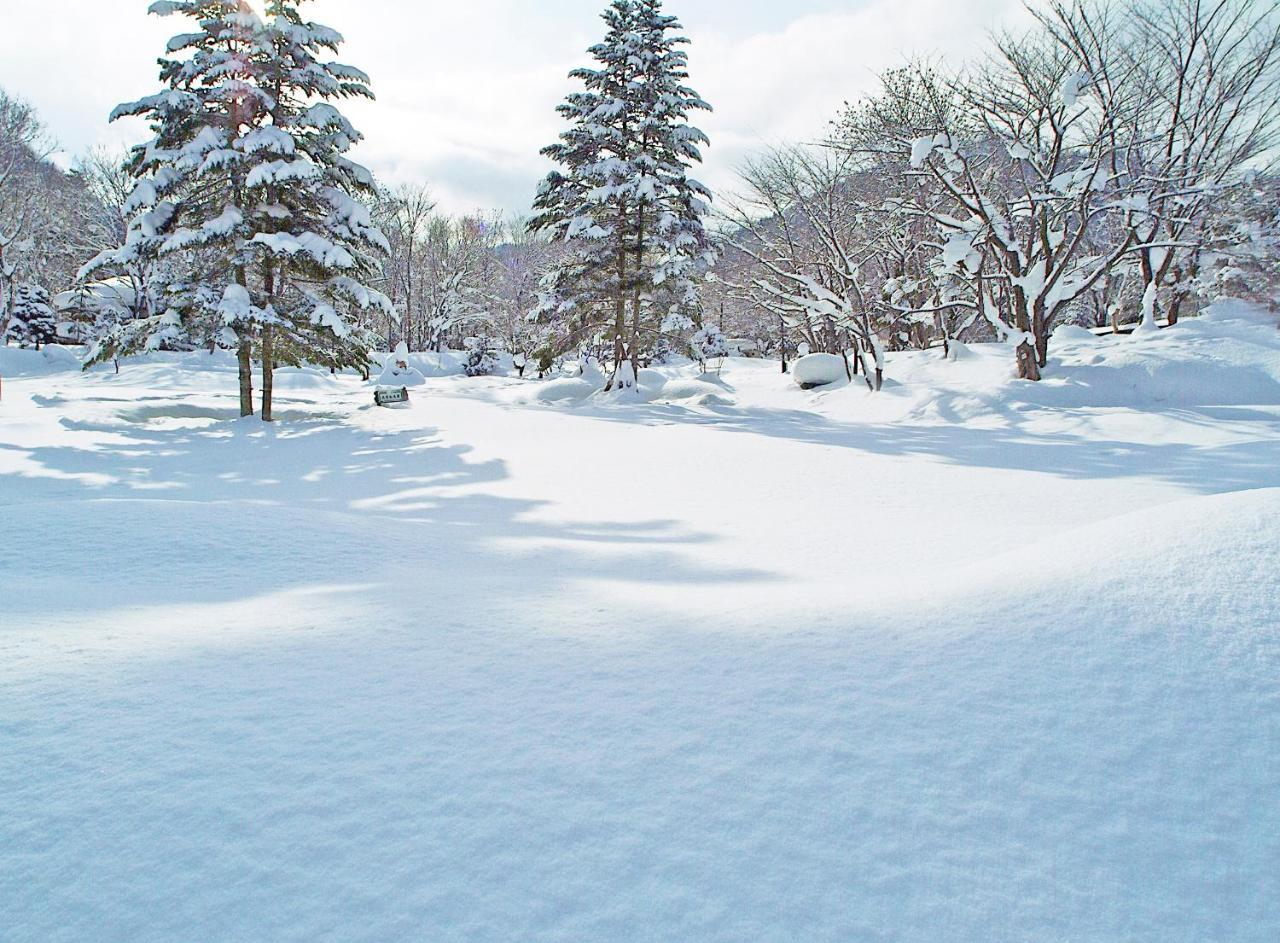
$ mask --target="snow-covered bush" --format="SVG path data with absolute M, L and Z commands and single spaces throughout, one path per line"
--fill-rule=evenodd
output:
M 704 372 L 707 368 L 708 363 L 714 360 L 722 360 L 730 354 L 728 342 L 717 325 L 705 325 L 691 338 L 691 344 L 695 357 Z
M 492 339 L 486 336 L 482 335 L 477 337 L 469 338 L 465 341 L 466 357 L 464 372 L 469 377 L 481 377 L 491 375 L 498 371 L 500 365 Z

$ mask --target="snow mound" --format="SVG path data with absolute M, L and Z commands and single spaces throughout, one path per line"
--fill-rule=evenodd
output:
M 381 374 L 377 380 L 377 386 L 384 388 L 401 388 L 422 386 L 427 381 L 422 372 L 410 365 L 408 347 L 403 341 L 386 360 Z
M 602 388 L 605 382 L 605 375 L 598 362 L 593 358 L 583 358 L 578 360 L 564 364 L 561 370 L 563 377 L 571 379 L 580 379 L 592 384 L 597 389 Z
M 641 388 L 657 392 L 662 390 L 668 381 L 666 376 L 662 373 L 656 370 L 649 368 L 639 370 L 637 377 L 637 383 Z
M 426 382 L 426 377 L 418 370 L 411 366 L 401 367 L 392 359 L 383 369 L 376 382 L 379 387 L 401 388 L 423 386 Z
M 685 401 L 701 405 L 730 405 L 732 401 L 718 386 L 699 378 L 693 379 L 675 379 L 667 381 L 661 391 L 659 399 L 672 402 Z
M 1280 488 L 1273 487 L 1183 499 L 1125 514 L 1049 537 L 953 574 L 939 582 L 937 590 L 950 608 L 1004 597 L 1009 610 L 1028 607 L 1042 611 L 1043 619 L 1016 620 L 1029 628 L 1071 631 L 1111 647 L 1118 636 L 1175 623 L 1210 636 L 1229 626 L 1274 633 L 1280 626 Z M 1017 572 L 1017 585 L 1010 585 L 1006 574 Z M 1002 613 L 992 621 L 1013 625 Z
M 1063 345 L 1068 344 L 1097 343 L 1098 337 L 1087 329 L 1078 325 L 1068 324 L 1059 327 L 1053 332 L 1052 339 L 1053 344 Z
M 799 359 L 793 366 L 792 375 L 794 382 L 804 388 L 811 388 L 845 382 L 848 378 L 848 367 L 843 357 L 831 354 L 820 353 L 808 355 Z
M 82 368 L 82 362 L 72 350 L 56 345 L 50 345 L 39 350 L 0 346 L 0 378 L 9 377 L 31 377 L 63 372 L 79 372 Z
M 533 401 L 546 404 L 563 404 L 584 402 L 597 391 L 596 385 L 584 379 L 568 377 L 563 377 L 540 384 L 530 397 Z

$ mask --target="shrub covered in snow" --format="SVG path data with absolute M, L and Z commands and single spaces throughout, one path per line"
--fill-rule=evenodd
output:
M 704 371 L 710 361 L 721 360 L 730 354 L 728 342 L 717 325 L 705 325 L 692 336 L 691 345 L 695 358 L 701 366 Z
M 466 357 L 464 372 L 469 377 L 479 377 L 492 375 L 499 370 L 499 362 L 494 344 L 491 338 L 482 335 L 477 337 L 469 338 L 465 341 Z

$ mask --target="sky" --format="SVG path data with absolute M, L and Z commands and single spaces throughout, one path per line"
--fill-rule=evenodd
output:
M 550 168 L 537 152 L 555 140 L 563 125 L 554 108 L 575 87 L 567 72 L 590 61 L 584 50 L 602 37 L 604 0 L 311 0 L 306 15 L 341 31 L 348 41 L 339 58 L 370 73 L 378 100 L 344 106 L 366 139 L 354 155 L 388 183 L 426 183 L 443 211 L 501 210 L 514 215 L 526 213 L 539 180 Z M 972 57 L 992 30 L 1024 23 L 1026 15 L 1020 0 L 669 0 L 665 9 L 680 18 L 690 39 L 691 83 L 717 110 L 697 120 L 713 141 L 697 176 L 719 193 L 735 188 L 735 170 L 749 154 L 772 146 L 818 139 L 843 104 L 875 89 L 877 74 L 917 54 L 957 62 Z M 92 145 L 120 148 L 147 138 L 145 125 L 133 118 L 110 126 L 106 118 L 115 105 L 157 90 L 156 60 L 169 36 L 185 30 L 181 18 L 147 16 L 148 0 L 5 0 L 0 43 L 0 86 L 37 106 L 67 165 Z

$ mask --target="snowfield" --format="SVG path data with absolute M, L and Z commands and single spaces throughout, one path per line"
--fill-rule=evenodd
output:
M 1271 943 L 1280 937 L 1280 336 L 1273 316 L 1225 303 L 1203 317 L 1155 335 L 1103 339 L 1062 331 L 1044 384 L 1010 381 L 1010 351 L 996 346 L 891 356 L 883 394 L 852 384 L 804 392 L 768 362 L 730 359 L 718 377 L 675 366 L 642 377 L 643 403 L 597 400 L 585 380 L 462 379 L 414 358 L 424 377 L 407 409 L 374 409 L 371 384 L 310 370 L 279 373 L 276 425 L 236 419 L 234 362 L 219 355 L 165 355 L 80 375 L 64 354 L 0 350 L 0 936 L 6 943 L 228 941 L 962 941 L 976 943 Z

